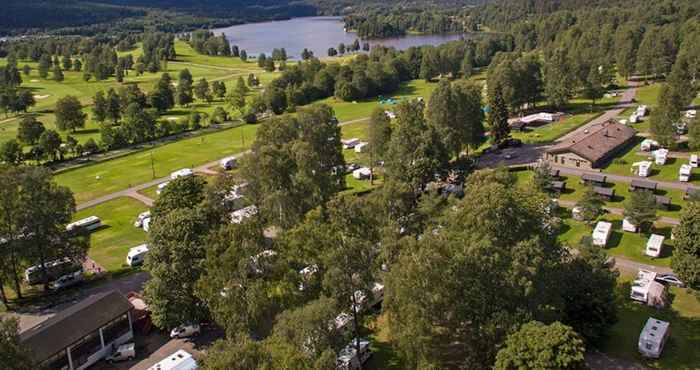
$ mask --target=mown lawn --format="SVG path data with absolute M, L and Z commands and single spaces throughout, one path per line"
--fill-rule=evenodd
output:
M 55 176 L 56 181 L 63 186 L 67 186 L 74 192 L 77 204 L 79 203 L 150 181 L 150 180 L 167 176 L 172 172 L 183 167 L 195 167 L 227 156 L 245 151 L 252 143 L 255 137 L 256 125 L 245 125 L 213 133 L 186 139 L 156 147 L 151 150 L 139 152 L 119 158 L 79 168 L 61 173 Z M 152 173 L 152 163 L 155 170 L 155 178 Z
M 670 289 L 670 296 L 672 303 L 669 307 L 659 310 L 636 303 L 629 298 L 631 276 L 622 276 L 617 291 L 618 321 L 613 327 L 607 340 L 602 344 L 601 349 L 611 355 L 632 360 L 651 368 L 671 370 L 685 370 L 698 369 L 700 365 L 700 352 L 698 348 L 700 344 L 700 302 L 695 294 L 688 290 L 675 287 Z M 637 344 L 640 333 L 649 316 L 669 322 L 671 333 L 660 359 L 656 360 L 643 359 L 638 353 Z
M 649 105 L 647 106 L 651 107 L 656 106 L 658 97 L 661 87 L 661 83 L 654 83 L 652 84 L 638 87 L 635 99 L 639 104 Z
M 99 264 L 111 272 L 126 268 L 125 259 L 129 249 L 145 242 L 148 236 L 142 229 L 134 227 L 133 223 L 139 213 L 143 212 L 148 209 L 144 204 L 131 198 L 123 197 L 77 212 L 74 217 L 74 221 L 91 216 L 98 216 L 102 221 L 103 226 L 90 235 L 91 246 L 88 255 Z
M 519 139 L 526 143 L 535 144 L 549 143 L 562 136 L 574 130 L 590 121 L 599 115 L 598 113 L 582 113 L 568 116 L 562 121 L 548 124 L 530 129 L 524 132 L 512 132 L 512 137 Z

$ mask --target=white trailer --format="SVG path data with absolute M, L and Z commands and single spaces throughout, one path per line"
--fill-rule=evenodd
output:
M 352 149 L 357 145 L 360 143 L 360 139 L 356 138 L 353 138 L 349 139 L 341 140 L 344 149 Z
M 692 167 L 698 167 L 699 162 L 698 155 L 694 154 L 691 154 L 689 160 L 689 165 Z
M 194 171 L 188 168 L 184 168 L 177 171 L 172 172 L 169 179 L 174 180 L 181 177 L 188 177 L 194 175 Z
M 655 163 L 658 165 L 665 165 L 666 162 L 668 157 L 669 152 L 668 149 L 662 148 L 660 148 L 653 152 L 653 155 L 655 159 Z
M 237 165 L 237 158 L 235 157 L 227 157 L 220 160 L 220 166 L 225 170 L 230 170 L 236 167 Z
M 612 228 L 612 223 L 603 221 L 597 223 L 592 235 L 593 242 L 592 240 L 593 245 L 602 247 L 606 246 L 610 236 Z
M 368 147 L 368 143 L 366 142 L 360 142 L 354 147 L 354 151 L 357 153 L 363 153 L 367 151 Z
M 371 176 L 371 170 L 367 167 L 362 167 L 358 169 L 357 169 L 352 172 L 353 178 L 360 180 L 369 179 Z
M 166 181 L 158 185 L 156 190 L 156 194 L 159 195 L 160 195 L 165 188 L 166 188 L 169 183 L 170 182 Z
M 692 169 L 691 165 L 687 164 L 682 164 L 679 170 L 679 181 L 682 182 L 689 182 L 692 175 Z
M 127 253 L 126 262 L 128 266 L 137 266 L 143 263 L 148 252 L 149 251 L 148 244 L 142 244 L 135 247 L 130 248 L 129 252 Z
M 636 162 L 632 164 L 633 170 L 638 176 L 642 177 L 646 177 L 650 176 L 651 171 L 652 163 L 648 161 L 642 161 L 640 162 Z
M 646 270 L 639 270 L 637 275 L 631 286 L 630 299 L 641 302 L 647 304 L 649 297 L 649 293 L 651 284 L 654 283 L 657 274 L 655 272 Z
M 637 226 L 631 223 L 628 218 L 624 218 L 623 221 L 622 225 L 623 231 L 632 232 L 632 233 L 636 233 L 639 231 Z
M 640 335 L 638 343 L 638 349 L 641 355 L 648 358 L 659 358 L 663 350 L 665 344 L 670 334 L 669 323 L 650 317 L 647 321 Z
M 196 370 L 198 366 L 196 361 L 192 355 L 184 350 L 179 350 L 174 353 L 170 355 L 156 364 L 147 369 L 149 370 Z
M 85 218 L 69 224 L 66 226 L 66 230 L 70 232 L 71 231 L 80 231 L 78 230 L 90 231 L 94 230 L 102 226 L 100 217 L 95 216 L 92 216 Z
M 258 208 L 254 205 L 252 205 L 235 211 L 230 213 L 230 217 L 231 223 L 240 224 L 246 219 L 250 218 L 258 213 Z
M 665 238 L 664 236 L 656 234 L 652 234 L 649 239 L 646 245 L 645 252 L 646 255 L 655 258 L 660 256 L 662 251 L 663 245 Z
M 650 139 L 646 139 L 641 142 L 641 150 L 649 152 L 655 148 L 658 148 L 659 144 L 657 141 Z
M 134 227 L 141 228 L 143 227 L 144 220 L 151 217 L 151 215 L 150 211 L 147 211 L 140 213 L 134 223 Z

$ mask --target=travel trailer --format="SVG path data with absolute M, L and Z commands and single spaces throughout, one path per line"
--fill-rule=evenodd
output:
M 131 248 L 127 254 L 126 260 L 127 266 L 136 266 L 141 264 L 144 262 L 146 254 L 148 253 L 149 249 L 147 244 L 144 244 Z
M 592 235 L 593 241 L 593 245 L 602 247 L 606 246 L 610 236 L 612 228 L 612 223 L 603 221 L 597 223 Z
M 669 323 L 650 317 L 647 321 L 640 335 L 638 343 L 638 349 L 641 355 L 648 358 L 659 358 L 663 350 L 665 344 L 670 334 Z

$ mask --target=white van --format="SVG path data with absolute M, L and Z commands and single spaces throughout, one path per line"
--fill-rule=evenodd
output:
M 124 361 L 132 361 L 135 357 L 135 343 L 127 343 L 120 346 L 114 350 L 115 351 L 104 359 L 109 363 Z
M 225 170 L 230 170 L 236 167 L 237 165 L 237 158 L 235 157 L 228 157 L 221 160 L 220 161 L 220 166 Z
M 143 263 L 145 259 L 146 254 L 148 253 L 149 249 L 147 244 L 143 244 L 132 248 L 131 247 L 128 253 L 126 258 L 126 262 L 128 266 L 137 266 Z

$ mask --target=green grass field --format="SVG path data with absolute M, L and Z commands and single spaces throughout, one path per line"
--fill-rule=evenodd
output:
M 126 267 L 125 259 L 129 249 L 145 242 L 147 238 L 146 233 L 141 229 L 134 227 L 133 223 L 139 213 L 144 212 L 148 208 L 137 200 L 123 197 L 77 212 L 73 218 L 76 220 L 91 216 L 98 216 L 102 220 L 103 226 L 90 235 L 91 245 L 88 255 L 99 264 L 111 272 L 115 272 Z
M 613 327 L 608 338 L 603 344 L 601 349 L 610 355 L 631 360 L 652 368 L 670 370 L 687 370 L 698 369 L 700 365 L 700 351 L 697 350 L 700 345 L 700 302 L 695 294 L 688 290 L 674 287 L 670 289 L 670 296 L 672 303 L 669 307 L 659 310 L 636 303 L 629 298 L 631 276 L 622 276 L 617 291 L 618 321 Z M 671 333 L 659 360 L 650 360 L 642 358 L 639 354 L 637 348 L 638 338 L 643 327 L 649 317 L 670 322 Z
M 257 125 L 244 125 L 214 133 L 186 139 L 115 159 L 64 172 L 55 176 L 56 181 L 63 186 L 67 186 L 74 192 L 77 204 L 87 200 L 128 188 L 132 186 L 147 182 L 153 179 L 167 176 L 175 170 L 186 167 L 195 167 L 227 156 L 245 151 L 253 142 Z M 155 172 L 154 178 L 151 167 L 152 159 Z
M 598 113 L 582 113 L 566 117 L 563 121 L 553 123 L 530 129 L 525 132 L 512 132 L 512 137 L 519 139 L 526 143 L 537 144 L 549 143 L 562 136 L 576 129 L 598 116 Z

